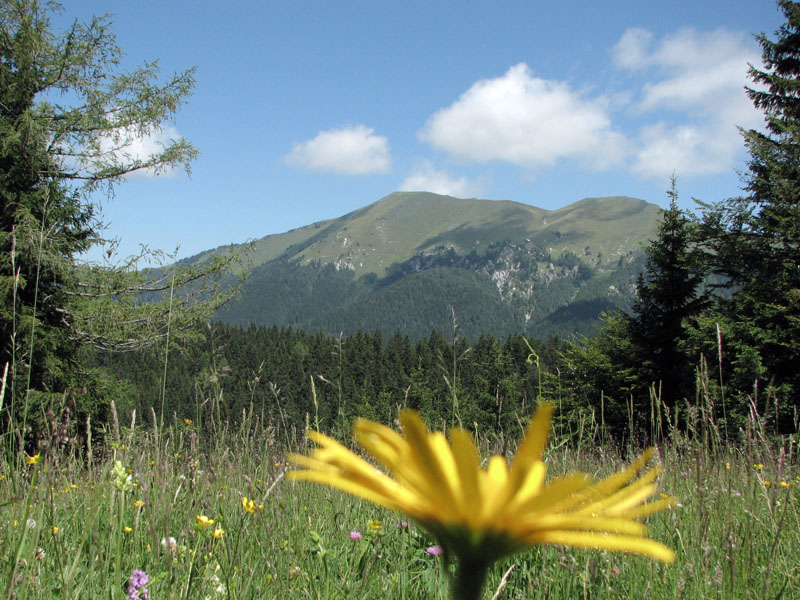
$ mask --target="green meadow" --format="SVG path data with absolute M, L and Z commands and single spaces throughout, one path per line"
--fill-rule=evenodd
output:
M 4 457 L 0 472 L 0 545 L 1 550 L 0 591 L 3 598 L 127 598 L 128 580 L 136 569 L 147 573 L 149 599 L 349 598 L 448 598 L 450 573 L 440 556 L 431 553 L 436 540 L 407 518 L 322 486 L 287 480 L 286 450 L 306 452 L 309 446 L 301 439 L 282 443 L 283 432 L 251 416 L 236 429 L 215 423 L 202 424 L 178 417 L 165 427 L 142 426 L 140 418 L 120 415 L 108 431 L 108 443 L 93 449 L 92 461 L 85 456 L 42 455 L 37 465 Z M 691 436 L 677 433 L 657 445 L 664 472 L 660 479 L 660 493 L 677 496 L 677 506 L 648 518 L 648 535 L 676 550 L 676 562 L 669 566 L 639 556 L 547 546 L 538 547 L 493 566 L 485 598 L 792 598 L 800 596 L 800 564 L 795 553 L 800 545 L 800 476 L 797 439 L 768 439 L 757 420 L 750 423 L 738 445 L 726 446 L 712 424 L 700 424 Z M 622 467 L 635 453 L 609 449 L 578 423 L 556 423 L 547 455 L 548 477 L 580 469 L 598 478 Z M 483 455 L 496 451 L 499 440 L 487 433 L 479 438 Z

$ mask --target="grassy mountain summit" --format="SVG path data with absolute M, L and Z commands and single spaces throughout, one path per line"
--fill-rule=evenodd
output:
M 628 197 L 588 198 L 553 211 L 515 202 L 457 198 L 422 192 L 396 192 L 351 213 L 255 241 L 250 260 L 250 272 L 240 300 L 224 308 L 218 315 L 224 322 L 290 325 L 339 333 L 357 329 L 406 330 L 415 338 L 451 326 L 451 307 L 468 325 L 470 335 L 488 332 L 495 334 L 526 331 L 532 335 L 585 331 L 601 310 L 629 303 L 643 243 L 655 235 L 660 210 L 658 206 Z M 438 274 L 435 280 L 421 274 L 435 269 Z
M 517 202 L 458 198 L 425 192 L 395 192 L 374 203 L 338 218 L 321 221 L 280 234 L 266 236 L 256 242 L 251 259 L 253 268 L 283 256 L 304 265 L 317 261 L 351 269 L 358 274 L 373 273 L 381 276 L 392 263 L 406 261 L 414 255 L 444 245 L 465 254 L 493 242 L 546 243 L 558 254 L 566 250 L 583 253 L 586 247 L 611 259 L 638 247 L 652 236 L 659 209 L 656 205 L 628 197 L 588 198 L 559 209 L 550 211 Z

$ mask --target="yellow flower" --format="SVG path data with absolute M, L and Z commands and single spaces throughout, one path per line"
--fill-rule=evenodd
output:
M 214 520 L 207 517 L 208 516 L 202 515 L 197 515 L 196 518 L 198 524 L 204 527 L 206 527 L 214 524 Z
M 371 531 L 377 532 L 381 530 L 382 529 L 382 525 L 380 521 L 378 520 L 371 520 L 368 522 L 368 526 Z
M 189 426 L 193 424 L 193 422 L 192 420 L 188 418 L 184 418 L 183 420 L 186 425 Z
M 51 531 L 52 535 L 56 535 L 58 533 L 59 529 L 59 527 L 57 526 L 52 526 Z
M 145 504 L 143 500 L 139 499 L 138 499 L 134 502 L 134 506 L 137 508 L 142 508 L 144 505 Z
M 790 482 L 782 481 L 780 483 L 780 487 L 787 488 L 791 487 L 791 483 Z
M 256 512 L 255 505 L 254 501 L 249 499 L 246 496 L 241 499 L 241 504 L 244 510 L 252 515 Z
M 764 466 L 762 463 L 756 463 L 758 464 L 754 464 L 753 467 L 756 471 L 760 471 L 763 470 Z
M 544 403 L 535 413 L 510 467 L 503 456 L 491 456 L 486 469 L 482 468 L 476 447 L 468 430 L 452 428 L 449 443 L 443 432 L 429 432 L 418 413 L 406 409 L 399 414 L 403 435 L 374 422 L 358 418 L 354 427 L 356 440 L 391 472 L 388 476 L 334 440 L 313 430 L 307 435 L 320 446 L 311 456 L 292 454 L 289 459 L 304 469 L 290 472 L 290 478 L 326 484 L 390 509 L 398 509 L 410 515 L 437 537 L 447 553 L 458 556 L 461 564 L 485 564 L 537 544 L 555 544 L 643 554 L 668 563 L 675 559 L 672 549 L 646 537 L 646 527 L 638 519 L 676 504 L 674 497 L 645 503 L 656 491 L 655 480 L 661 470 L 657 466 L 639 475 L 655 453 L 650 448 L 628 468 L 596 482 L 583 472 L 564 475 L 545 484 L 546 464 L 542 459 L 554 407 Z
M 766 480 L 762 482 L 765 487 L 770 487 L 772 485 L 771 481 L 767 480 Z
M 125 526 L 124 525 L 123 530 L 125 533 L 129 533 L 133 531 L 133 529 L 129 526 Z
M 32 456 L 28 456 L 26 455 L 24 456 L 24 460 L 27 465 L 36 465 L 40 462 L 41 458 L 41 451 L 39 451 L 36 455 Z
M 211 533 L 212 536 L 217 539 L 221 539 L 224 535 L 225 534 L 225 530 L 220 527 L 216 527 Z

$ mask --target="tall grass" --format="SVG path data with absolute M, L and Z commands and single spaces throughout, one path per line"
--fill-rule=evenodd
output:
M 125 598 L 127 580 L 136 569 L 147 572 L 151 599 L 340 598 L 447 598 L 449 576 L 439 559 L 426 551 L 436 540 L 400 516 L 327 488 L 285 480 L 287 449 L 304 451 L 305 441 L 250 410 L 241 416 L 241 424 L 232 427 L 199 409 L 194 416 L 177 415 L 164 427 L 152 412 L 143 427 L 141 416 L 127 414 L 109 425 L 105 443 L 92 454 L 46 455 L 34 466 L 4 455 L 0 468 L 0 598 Z M 658 446 L 665 469 L 661 484 L 663 492 L 679 497 L 678 507 L 650 518 L 648 534 L 676 549 L 677 563 L 665 566 L 641 557 L 556 547 L 538 547 L 495 567 L 486 596 L 501 599 L 544 598 L 800 598 L 800 534 L 798 440 L 769 438 L 763 418 L 754 410 L 737 446 L 721 443 L 725 436 L 702 409 L 685 408 L 692 427 L 666 431 Z M 547 458 L 551 476 L 579 469 L 599 477 L 616 469 L 630 458 L 630 452 L 600 442 L 599 429 L 577 420 L 561 422 Z M 485 452 L 498 445 L 498 440 L 487 434 L 479 440 Z M 213 519 L 214 524 L 200 525 L 198 515 Z M 241 503 L 244 497 L 253 501 L 252 513 Z M 359 532 L 362 539 L 351 539 L 350 532 Z

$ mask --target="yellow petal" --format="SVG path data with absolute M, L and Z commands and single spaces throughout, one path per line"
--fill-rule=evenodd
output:
M 360 482 L 356 482 L 350 478 L 334 474 L 308 470 L 290 471 L 287 477 L 292 480 L 316 482 L 330 486 L 378 505 L 392 510 L 399 509 L 404 504 L 398 497 L 382 493 Z
M 476 521 L 480 514 L 480 507 L 483 501 L 483 497 L 479 481 L 480 465 L 477 450 L 471 435 L 465 429 L 455 428 L 450 433 L 454 456 L 461 486 L 461 500 L 467 511 Z
M 546 531 L 533 534 L 527 539 L 532 543 L 546 543 L 624 552 L 628 552 L 646 555 L 661 561 L 669 563 L 674 562 L 675 554 L 671 549 L 658 542 L 646 538 L 594 533 L 590 533 L 567 531 Z
M 429 433 L 420 416 L 415 411 L 403 410 L 399 416 L 405 437 L 411 449 L 410 458 L 425 481 L 425 488 L 418 490 L 425 494 L 433 505 L 453 508 L 456 504 L 456 499 L 447 483 L 447 477 L 437 456 L 430 444 Z

